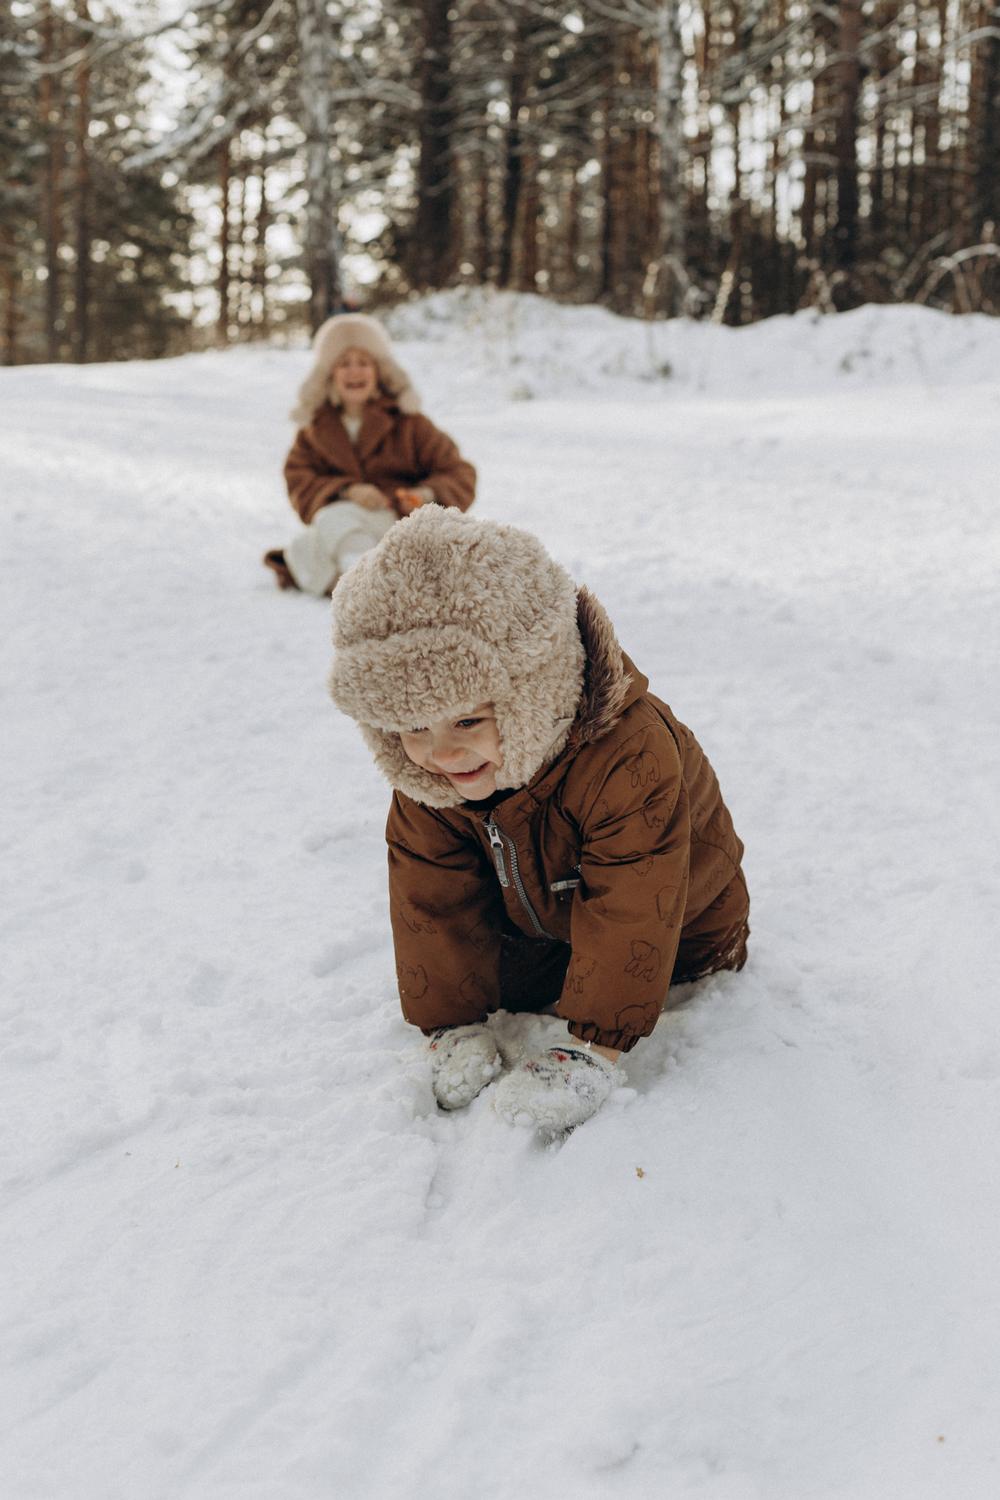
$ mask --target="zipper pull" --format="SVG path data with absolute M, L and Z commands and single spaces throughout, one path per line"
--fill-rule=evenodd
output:
M 484 824 L 490 843 L 497 875 L 502 887 L 507 888 L 509 884 L 504 857 L 504 844 L 499 830 L 491 817 L 487 817 Z

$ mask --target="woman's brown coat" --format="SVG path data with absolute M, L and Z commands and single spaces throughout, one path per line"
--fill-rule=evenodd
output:
M 473 1022 L 499 1008 L 537 1010 L 550 1000 L 578 1038 L 626 1051 L 655 1027 L 671 983 L 722 967 L 739 967 L 745 950 L 747 899 L 740 863 L 743 852 L 711 766 L 691 732 L 648 689 L 647 681 L 621 652 L 605 614 L 581 590 L 579 619 L 588 659 L 583 702 L 566 750 L 529 783 L 488 810 L 467 805 L 435 810 L 395 792 L 388 822 L 390 904 L 403 1015 L 424 1030 Z M 522 994 L 509 994 L 511 965 L 506 958 L 513 937 L 520 954 L 513 971 Z M 560 988 L 548 995 L 554 955 Z
M 351 442 L 338 409 L 326 401 L 306 428 L 299 429 L 283 468 L 290 501 L 304 522 L 309 523 L 322 507 L 336 500 L 345 487 L 360 482 L 376 485 L 395 503 L 395 489 L 429 484 L 439 504 L 467 510 L 475 495 L 476 471 L 463 457 L 454 442 L 421 413 L 404 413 L 389 399 L 366 407 L 356 445 Z

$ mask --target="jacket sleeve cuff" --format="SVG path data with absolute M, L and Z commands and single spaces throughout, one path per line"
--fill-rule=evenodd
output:
M 568 1028 L 571 1035 L 581 1041 L 626 1052 L 630 1051 L 647 1033 L 638 1034 L 628 1031 L 605 1031 L 590 1023 L 568 1021 Z

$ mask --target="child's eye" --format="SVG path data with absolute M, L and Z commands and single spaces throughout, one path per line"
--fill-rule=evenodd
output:
M 456 727 L 464 729 L 475 727 L 482 722 L 482 718 L 468 718 L 457 721 Z

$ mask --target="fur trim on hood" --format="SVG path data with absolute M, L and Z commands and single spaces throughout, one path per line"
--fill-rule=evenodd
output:
M 331 372 L 336 361 L 350 348 L 360 349 L 371 356 L 378 366 L 380 383 L 384 391 L 405 415 L 420 412 L 420 399 L 407 373 L 396 359 L 388 334 L 376 320 L 363 314 L 344 314 L 330 318 L 320 326 L 313 339 L 314 363 L 299 391 L 297 401 L 290 415 L 299 427 L 308 427 L 325 401 L 339 405 L 331 384 Z
M 628 704 L 641 694 L 648 685 L 642 674 L 630 672 L 610 618 L 600 603 L 585 587 L 580 587 L 577 599 L 578 627 L 586 653 L 585 677 L 579 709 L 568 740 L 568 747 L 574 749 L 602 738 L 614 728 Z
M 393 786 L 417 802 L 440 808 L 462 803 L 462 792 L 408 760 L 399 733 L 460 714 L 487 700 L 494 705 L 503 760 L 496 786 L 506 789 L 524 786 L 565 747 L 580 704 L 586 657 L 577 624 L 577 590 L 571 578 L 530 534 L 506 525 L 470 518 L 451 509 L 428 506 L 399 523 L 340 580 L 333 599 L 335 657 L 330 682 L 334 702 L 357 721 L 381 771 Z

